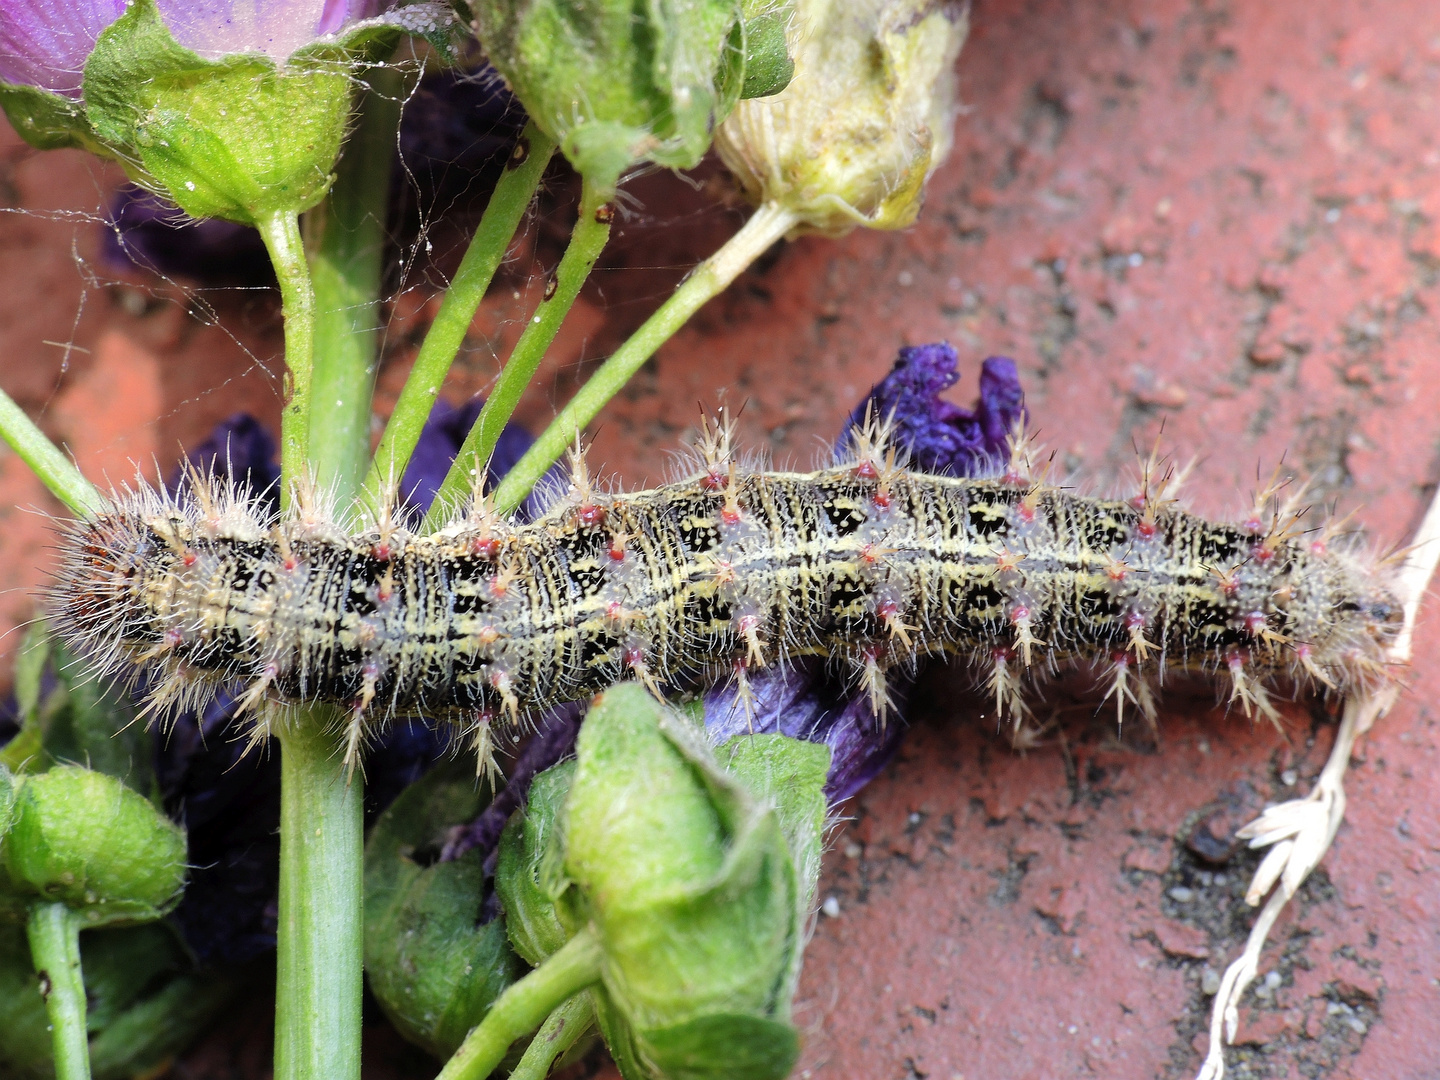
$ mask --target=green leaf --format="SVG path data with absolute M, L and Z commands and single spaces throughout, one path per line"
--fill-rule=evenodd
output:
M 143 165 L 185 212 L 195 217 L 221 217 L 248 223 L 272 211 L 300 212 L 317 204 L 329 190 L 350 107 L 350 81 L 345 74 L 324 69 L 284 74 L 263 58 L 205 72 L 156 78 L 151 85 L 148 113 L 136 129 L 135 139 Z
M 767 11 L 745 22 L 745 57 L 743 85 L 740 94 L 741 100 L 772 96 L 784 90 L 794 75 L 795 66 L 787 48 L 786 27 L 791 13 L 787 4 L 784 9 Z
M 88 123 L 101 139 L 117 147 L 132 147 L 136 140 L 136 130 L 144 115 L 145 88 L 152 80 L 172 74 L 203 71 L 224 65 L 205 60 L 174 41 L 153 0 L 134 0 L 122 16 L 100 34 L 84 68 L 83 95 Z
M 796 917 L 798 888 L 794 866 L 775 812 L 717 764 L 702 734 L 635 684 L 623 684 L 596 698 L 579 736 L 576 772 L 564 813 L 565 868 L 605 949 L 604 990 L 631 1029 L 642 1060 L 653 1062 L 663 1075 L 668 1069 L 647 1044 L 648 1033 L 716 1012 L 745 1012 L 782 1021 L 789 1019 L 789 998 L 782 998 L 801 941 Z M 610 1039 L 617 1037 L 613 1018 L 602 1005 L 596 1011 Z
M 33 86 L 13 84 L 0 81 L 0 107 L 18 134 L 30 145 L 38 149 L 80 148 L 108 156 L 108 151 L 97 139 L 86 118 L 82 104 L 78 101 Z
M 0 842 L 2 842 L 14 823 L 15 811 L 14 807 L 16 796 L 14 780 L 10 772 L 4 765 L 0 763 Z
M 792 857 L 798 882 L 793 930 L 796 940 L 803 941 L 806 923 L 812 911 L 821 866 L 828 801 L 824 791 L 831 759 L 830 747 L 776 734 L 736 736 L 720 747 L 716 754 L 730 772 L 740 778 L 757 797 L 772 802 Z M 779 999 L 788 1002 L 797 990 L 803 959 L 803 949 L 796 947 Z
M 623 170 L 647 160 L 672 168 L 693 168 L 709 147 L 712 128 L 719 119 L 731 32 L 741 12 L 736 0 L 476 0 L 472 5 L 477 31 L 491 63 L 502 73 L 536 124 L 558 142 L 574 166 L 594 185 L 613 188 Z
M 308 64 L 317 61 L 348 64 L 358 57 L 365 63 L 379 63 L 389 58 L 402 38 L 408 36 L 424 40 L 449 64 L 458 64 L 469 36 L 469 27 L 448 4 L 429 2 L 406 4 L 348 25 L 331 39 L 302 48 L 289 59 L 292 64 Z
M 670 1027 L 645 1031 L 643 1038 L 649 1053 L 656 1060 L 663 1061 L 666 1080 L 781 1080 L 789 1074 L 799 1056 L 798 1032 L 790 1025 L 752 1014 L 710 1013 Z
M 503 918 L 479 926 L 484 893 L 484 875 L 478 851 L 446 863 L 433 862 L 450 826 L 475 818 L 488 801 L 478 792 L 473 768 L 457 762 L 436 769 L 406 789 L 375 824 L 365 850 L 365 964 L 371 988 L 387 1016 L 406 1039 L 442 1058 L 452 1054 L 502 991 L 519 976 L 520 964 L 508 944 Z
M 829 746 L 776 734 L 738 735 L 718 748 L 717 757 L 727 770 L 747 785 L 754 795 L 772 802 L 797 867 L 808 881 L 810 890 L 802 899 L 803 906 L 809 907 L 818 874 L 823 848 L 823 836 L 828 805 L 824 790 L 831 759 Z

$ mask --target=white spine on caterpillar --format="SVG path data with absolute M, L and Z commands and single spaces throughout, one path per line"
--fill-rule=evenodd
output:
M 883 716 L 889 670 L 935 655 L 955 655 L 976 665 L 1000 714 L 1021 718 L 1024 678 L 1078 662 L 1106 670 L 1119 718 L 1128 705 L 1154 718 L 1153 686 L 1168 671 L 1208 672 L 1228 683 L 1228 698 L 1248 715 L 1275 715 L 1267 688 L 1279 681 L 1343 694 L 1387 679 L 1382 654 L 1401 626 L 1401 611 L 1383 577 L 1325 530 L 1301 534 L 1298 508 L 1265 491 L 1251 520 L 1235 526 L 1206 521 L 1175 506 L 1176 476 L 1151 455 L 1135 500 L 1096 499 L 1050 485 L 1023 438 L 998 478 L 956 479 L 908 471 L 892 449 L 883 425 L 870 423 L 854 434 L 845 461 L 808 474 L 741 467 L 723 421 L 706 430 L 684 479 L 624 496 L 598 490 L 577 453 L 571 489 L 532 525 L 500 520 L 479 500 L 432 536 L 412 536 L 387 513 L 368 529 L 346 534 L 312 495 L 278 521 L 218 483 L 194 482 L 195 496 L 181 503 L 147 488 L 117 495 L 107 511 L 69 527 L 52 607 L 57 626 L 108 675 L 145 676 L 152 715 L 198 705 L 220 686 L 237 687 L 242 705 L 262 723 L 265 705 L 323 701 L 351 711 L 350 752 L 358 754 L 370 724 L 403 713 L 449 718 L 488 747 L 491 722 L 512 722 L 634 676 L 651 686 L 735 677 L 744 696 L 747 671 L 812 654 L 848 669 Z

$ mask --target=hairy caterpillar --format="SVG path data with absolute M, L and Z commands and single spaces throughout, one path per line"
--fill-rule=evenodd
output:
M 203 486 L 184 504 L 144 488 L 69 530 L 54 608 L 58 625 L 108 673 L 147 677 L 152 712 L 193 704 L 223 685 L 244 684 L 243 707 L 321 701 L 350 709 L 350 753 L 357 752 L 371 718 L 411 713 L 449 718 L 472 730 L 486 758 L 492 720 L 520 718 L 635 676 L 651 686 L 734 676 L 744 692 L 747 671 L 811 654 L 848 666 L 883 716 L 887 671 L 939 653 L 966 658 L 982 669 L 998 712 L 1020 716 L 1022 675 L 1082 662 L 1105 669 L 1120 718 L 1128 702 L 1153 718 L 1152 684 L 1168 670 L 1211 672 L 1229 681 L 1230 699 L 1249 713 L 1275 714 L 1264 685 L 1280 679 L 1344 693 L 1385 679 L 1382 655 L 1402 624 L 1401 608 L 1382 577 L 1335 543 L 1331 530 L 1303 533 L 1296 502 L 1262 491 L 1250 521 L 1216 524 L 1179 509 L 1170 497 L 1176 478 L 1151 455 L 1136 499 L 1115 502 L 1045 484 L 1020 437 L 1003 476 L 954 480 L 899 466 L 882 424 L 859 428 L 844 462 L 807 474 L 740 468 L 726 424 L 708 427 L 688 477 L 644 492 L 610 495 L 594 488 L 577 453 L 570 489 L 534 524 L 516 525 L 493 516 L 482 500 L 433 536 L 412 535 L 385 515 L 368 530 L 349 536 L 311 501 L 276 521 L 222 486 Z

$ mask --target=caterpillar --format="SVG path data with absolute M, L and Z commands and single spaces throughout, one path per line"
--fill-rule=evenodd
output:
M 866 421 L 836 464 L 809 473 L 751 470 L 736 460 L 725 420 L 709 422 L 681 479 L 648 490 L 616 495 L 594 485 L 579 452 L 572 456 L 571 485 L 536 522 L 523 525 L 497 517 L 480 496 L 433 535 L 414 535 L 389 511 L 358 532 L 345 532 L 313 493 L 276 518 L 223 483 L 196 480 L 194 498 L 181 501 L 145 487 L 115 497 L 109 509 L 68 527 L 51 610 L 60 630 L 107 675 L 144 679 L 151 714 L 193 706 L 223 686 L 241 686 L 240 706 L 263 717 L 271 707 L 324 701 L 347 709 L 351 762 L 372 724 L 402 713 L 449 719 L 471 733 L 488 760 L 491 730 L 634 677 L 653 688 L 731 677 L 744 696 L 750 671 L 816 654 L 850 670 L 883 719 L 888 672 L 943 654 L 974 663 L 1000 716 L 1024 714 L 1024 677 L 1075 664 L 1091 664 L 1106 674 L 1119 721 L 1128 705 L 1154 720 L 1154 687 L 1168 672 L 1204 672 L 1229 682 L 1229 700 L 1250 715 L 1277 716 L 1266 687 L 1279 682 L 1343 694 L 1387 679 L 1382 654 L 1403 623 L 1401 608 L 1380 569 L 1355 554 L 1333 526 L 1306 531 L 1299 495 L 1282 500 L 1276 483 L 1260 493 L 1250 518 L 1234 525 L 1208 521 L 1176 505 L 1177 472 L 1152 453 L 1133 500 L 1100 499 L 1047 483 L 1027 438 L 1017 432 L 1008 464 L 988 478 L 958 479 L 910 470 L 899 458 L 885 425 Z

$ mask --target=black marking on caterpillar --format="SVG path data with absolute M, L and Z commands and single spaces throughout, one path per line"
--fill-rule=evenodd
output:
M 1108 672 L 1119 718 L 1129 702 L 1153 720 L 1152 684 L 1172 670 L 1209 672 L 1229 681 L 1230 699 L 1248 714 L 1276 715 L 1265 686 L 1278 680 L 1344 694 L 1387 678 L 1381 655 L 1401 625 L 1401 609 L 1382 577 L 1323 530 L 1303 534 L 1294 498 L 1282 505 L 1272 484 L 1243 525 L 1217 524 L 1181 510 L 1167 496 L 1177 479 L 1150 456 L 1137 498 L 1127 502 L 1085 496 L 1035 480 L 1022 439 L 1003 477 L 949 479 L 903 469 L 875 425 L 858 433 L 844 462 L 809 474 L 741 469 L 730 455 L 728 427 L 717 422 L 702 441 L 690 476 L 647 491 L 612 495 L 595 490 L 577 453 L 571 490 L 534 524 L 516 525 L 490 515 L 482 501 L 433 536 L 414 536 L 388 520 L 349 535 L 306 499 L 292 516 L 274 521 L 224 487 L 210 487 L 182 505 L 148 488 L 116 498 L 110 510 L 71 526 L 53 606 L 57 625 L 107 674 L 147 679 L 151 713 L 196 705 L 221 686 L 245 685 L 241 701 L 263 718 L 268 705 L 329 701 L 351 710 L 350 753 L 356 753 L 371 719 L 411 713 L 453 720 L 470 729 L 487 760 L 492 719 L 514 721 L 636 676 L 651 687 L 734 677 L 744 697 L 747 670 L 814 654 L 847 666 L 884 714 L 887 671 L 936 654 L 968 659 L 984 673 L 998 713 L 1022 716 L 1021 676 L 1085 662 Z

